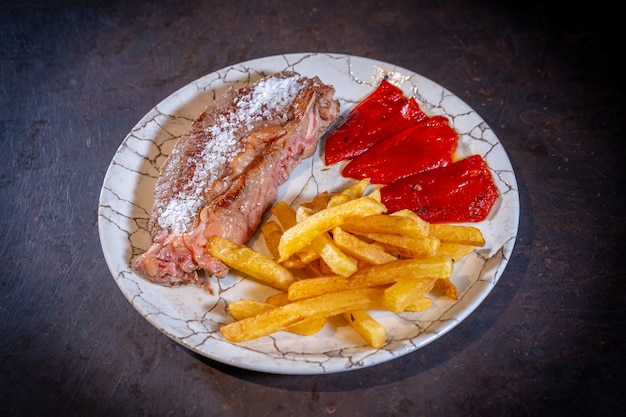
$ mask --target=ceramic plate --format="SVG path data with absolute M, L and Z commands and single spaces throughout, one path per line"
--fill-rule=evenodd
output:
M 496 135 L 476 112 L 452 93 L 436 83 L 409 70 L 387 63 L 365 58 L 335 54 L 289 54 L 258 59 L 234 65 L 204 76 L 173 93 L 145 115 L 123 140 L 106 173 L 99 202 L 98 223 L 102 249 L 112 275 L 124 295 L 138 312 L 155 327 L 173 340 L 205 357 L 240 368 L 278 374 L 320 374 L 346 371 L 379 364 L 410 353 L 440 338 L 473 312 L 496 285 L 510 257 L 516 238 L 519 214 L 518 190 L 514 173 L 507 155 Z M 228 302 L 246 297 L 262 299 L 276 291 L 232 273 L 221 280 L 212 278 L 209 290 L 193 286 L 170 288 L 150 283 L 131 270 L 131 262 L 150 246 L 151 241 L 146 228 L 153 201 L 153 192 L 159 168 L 177 140 L 203 108 L 229 87 L 248 84 L 262 77 L 283 70 L 292 70 L 306 76 L 318 76 L 323 82 L 334 85 L 343 114 L 371 92 L 385 76 L 410 96 L 414 96 L 427 114 L 447 116 L 461 136 L 459 148 L 463 154 L 481 154 L 488 164 L 501 194 L 488 219 L 475 225 L 484 233 L 487 245 L 455 265 L 453 280 L 461 294 L 458 301 L 435 297 L 435 306 L 424 312 L 398 315 L 376 311 L 371 313 L 387 328 L 387 342 L 382 349 L 372 349 L 348 326 L 337 320 L 331 320 L 319 334 L 305 337 L 283 332 L 244 343 L 234 344 L 224 340 L 219 331 L 221 326 L 232 321 L 226 309 Z M 324 144 L 323 139 L 316 154 L 299 165 L 279 191 L 279 199 L 295 205 L 325 190 L 336 191 L 352 183 L 340 176 L 339 164 L 328 169 L 321 160 Z M 264 251 L 263 240 L 254 236 L 249 245 Z

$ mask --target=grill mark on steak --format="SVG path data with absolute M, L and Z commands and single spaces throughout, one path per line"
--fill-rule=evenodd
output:
M 149 224 L 149 230 L 153 238 L 153 245 L 135 261 L 136 269 L 149 280 L 163 285 L 174 286 L 198 282 L 198 270 L 203 269 L 210 276 L 224 277 L 229 267 L 204 252 L 209 236 L 218 235 L 240 244 L 245 243 L 258 227 L 264 213 L 275 201 L 278 187 L 287 180 L 296 165 L 313 154 L 322 135 L 339 116 L 339 102 L 333 99 L 334 88 L 321 82 L 318 77 L 306 78 L 292 72 L 282 72 L 239 90 L 231 89 L 196 118 L 186 133 L 181 137 L 162 168 L 155 190 L 155 200 Z M 258 98 L 277 89 L 274 96 Z M 243 110 L 246 114 L 235 114 Z

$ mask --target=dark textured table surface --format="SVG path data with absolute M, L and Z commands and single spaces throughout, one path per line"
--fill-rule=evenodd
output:
M 0 415 L 7 416 L 422 416 L 611 416 L 624 407 L 626 368 L 626 274 L 624 266 L 624 121 L 626 108 L 616 13 L 598 3 L 576 10 L 532 2 L 462 1 L 231 1 L 36 1 L 4 3 L 0 10 L 0 240 Z M 369 57 L 406 67 L 443 85 L 476 109 L 501 139 L 515 169 L 520 192 L 521 214 L 518 237 L 512 257 L 497 286 L 473 314 L 440 339 L 406 356 L 369 368 L 328 375 L 286 376 L 249 372 L 205 359 L 181 347 L 148 323 L 123 296 L 109 272 L 100 247 L 97 226 L 98 199 L 105 172 L 122 139 L 146 112 L 168 95 L 197 78 L 231 64 L 265 56 L 296 52 L 333 52 Z

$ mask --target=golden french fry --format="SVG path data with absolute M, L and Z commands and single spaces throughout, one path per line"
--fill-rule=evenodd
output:
M 255 339 L 282 330 L 305 319 L 316 318 L 325 318 L 356 310 L 378 309 L 381 305 L 382 289 L 358 289 L 328 294 L 294 302 L 273 309 L 223 326 L 220 330 L 223 336 L 231 342 L 238 342 Z
M 380 188 L 381 187 L 377 188 L 369 194 L 370 197 L 376 201 L 381 202 L 381 197 Z
M 386 338 L 386 329 L 367 312 L 362 310 L 348 312 L 343 314 L 344 319 L 374 348 L 379 348 L 384 345 Z
M 231 314 L 236 320 L 241 320 L 274 309 L 283 304 L 275 304 L 247 299 L 242 299 L 230 303 L 228 307 Z M 326 318 L 314 318 L 312 319 L 304 319 L 286 328 L 285 330 L 293 333 L 305 336 L 314 334 L 318 332 L 322 329 L 326 322 Z M 273 301 L 279 301 L 277 298 Z
M 319 267 L 321 272 L 321 276 L 329 276 L 334 275 L 333 271 L 331 269 L 326 263 L 323 259 L 320 258 L 318 261 Z
M 281 263 L 283 266 L 291 270 L 304 269 L 307 267 L 308 263 L 299 259 L 296 257 L 292 257 Z
M 297 251 L 296 255 L 301 261 L 305 263 L 309 263 L 317 259 L 319 259 L 319 254 L 311 244 L 310 244 L 298 251 Z
M 432 237 L 417 238 L 385 233 L 371 233 L 359 233 L 360 236 L 382 243 L 394 251 L 405 257 L 414 258 L 423 258 L 435 255 L 440 243 L 439 239 Z
M 288 298 L 292 301 L 313 297 L 329 293 L 343 291 L 350 289 L 349 282 L 349 278 L 337 275 L 330 276 L 319 276 L 298 281 L 291 285 L 288 290 Z
M 275 288 L 285 291 L 293 283 L 297 281 L 289 270 L 263 254 L 243 245 L 236 244 L 227 239 L 217 236 L 212 236 L 209 239 L 205 249 L 207 253 L 223 262 L 230 267 L 250 276 Z
M 325 325 L 328 319 L 324 318 L 307 318 L 309 319 L 304 319 L 288 327 L 286 331 L 304 336 L 312 335 L 320 331 Z M 286 293 L 278 293 L 266 298 L 265 302 L 273 305 L 277 307 L 288 304 L 289 300 Z
M 411 210 L 407 209 L 403 209 L 398 211 L 397 211 L 390 214 L 392 216 L 400 216 L 415 219 L 418 221 L 424 221 L 424 220 Z
M 296 222 L 298 223 L 309 217 L 313 214 L 315 213 L 313 209 L 309 207 L 303 206 L 305 205 L 301 205 L 297 207 L 296 212 Z
M 254 316 L 262 312 L 271 310 L 277 307 L 265 302 L 249 299 L 239 299 L 228 304 L 228 309 L 230 313 L 236 320 L 240 320 L 245 318 Z
M 278 244 L 283 233 L 282 229 L 278 223 L 274 221 L 268 221 L 261 226 L 261 231 L 268 250 L 275 260 L 279 257 Z
M 485 245 L 485 240 L 481 230 L 473 226 L 442 224 L 430 224 L 430 234 L 443 242 L 463 244 L 468 245 L 481 247 Z
M 370 179 L 366 178 L 338 192 L 332 194 L 327 205 L 329 207 L 335 206 L 358 198 L 362 197 L 370 183 Z
M 458 291 L 456 286 L 449 279 L 441 278 L 435 281 L 434 288 L 448 297 L 454 300 L 458 300 Z
M 347 223 L 342 226 L 344 230 L 357 234 L 362 233 L 379 233 L 397 235 L 416 238 L 426 238 L 429 234 L 429 224 L 418 217 L 411 217 L 405 216 L 380 214 L 359 218 Z
M 320 264 L 320 259 L 317 259 L 313 261 L 308 263 L 307 263 L 303 270 L 305 273 L 309 278 L 314 277 L 319 277 L 325 275 L 322 271 L 322 268 Z
M 320 211 L 326 208 L 329 202 L 330 197 L 327 191 L 321 192 L 323 193 L 318 194 L 308 203 L 303 203 L 302 206 L 303 207 L 310 209 L 312 213 Z
M 403 311 L 416 299 L 423 296 L 434 287 L 436 279 L 424 279 L 408 278 L 397 281 L 383 292 L 384 308 L 395 313 L 399 313 Z
M 296 214 L 294 209 L 286 203 L 281 201 L 274 205 L 271 209 L 272 214 L 276 217 L 284 230 L 288 229 L 296 224 Z
M 275 306 L 280 306 L 288 303 L 289 301 L 287 293 L 283 292 L 280 292 L 269 296 L 265 299 L 265 303 L 271 304 Z
M 369 288 L 391 284 L 399 280 L 408 278 L 427 279 L 450 278 L 453 267 L 453 261 L 448 257 L 430 257 L 432 258 L 399 260 L 379 265 L 369 266 L 361 269 L 350 277 L 334 276 L 326 276 L 301 280 L 293 283 L 287 291 L 289 299 L 293 301 L 328 293 L 361 288 Z
M 432 307 L 433 303 L 432 299 L 426 296 L 421 296 L 414 300 L 408 305 L 405 308 L 404 312 L 420 312 L 426 310 L 431 307 Z
M 398 260 L 380 265 L 374 265 L 363 268 L 355 273 L 350 278 L 352 288 L 359 288 L 363 287 L 389 284 L 404 278 L 432 279 L 443 278 L 449 278 L 453 270 L 453 260 L 445 256 L 434 256 L 430 258 Z
M 397 258 L 383 250 L 379 245 L 368 243 L 349 233 L 344 231 L 341 227 L 337 227 L 332 230 L 333 240 L 336 245 L 346 253 L 368 264 L 381 264 L 391 262 L 397 260 Z
M 436 252 L 436 255 L 440 255 L 449 256 L 456 262 L 466 256 L 475 251 L 475 246 L 463 244 L 446 242 L 441 242 Z
M 363 216 L 382 213 L 386 211 L 386 207 L 382 204 L 369 197 L 360 197 L 360 198 L 328 208 L 316 213 L 312 214 L 284 232 L 279 243 L 280 261 L 284 261 L 299 250 L 306 246 L 316 237 L 352 219 Z
M 312 335 L 319 332 L 325 325 L 328 319 L 324 318 L 312 318 L 308 319 L 304 319 L 288 327 L 286 331 L 297 334 L 303 336 L 307 336 Z
M 262 232 L 269 250 L 275 260 L 279 258 L 278 246 L 283 230 L 275 221 L 272 220 L 262 225 Z M 271 209 L 273 213 L 284 228 L 289 228 L 296 224 L 296 211 L 290 206 L 283 202 L 280 202 Z M 318 257 L 315 251 L 311 248 L 306 248 L 298 252 L 297 257 L 292 257 L 282 262 L 284 267 L 296 269 L 303 269 L 305 265 Z
M 329 234 L 326 232 L 312 240 L 312 246 L 332 272 L 334 274 L 345 276 L 351 276 L 358 268 L 358 263 L 354 258 L 344 253 L 333 241 Z
M 288 268 L 299 269 L 303 269 L 305 265 L 320 257 L 310 245 L 298 251 L 299 252 L 293 256 L 281 262 L 282 265 Z M 280 202 L 271 209 L 273 213 L 284 228 L 288 228 L 291 227 L 297 223 L 297 212 L 290 206 L 283 202 Z M 275 245 L 277 254 L 278 252 L 278 246 L 280 239 Z M 312 210 L 299 207 L 299 210 L 306 210 L 309 212 Z M 273 251 L 274 260 L 279 258 L 279 254 L 274 255 Z M 281 230 L 281 237 L 282 235 L 282 228 Z

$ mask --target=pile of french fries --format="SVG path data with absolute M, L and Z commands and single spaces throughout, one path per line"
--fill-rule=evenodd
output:
M 367 311 L 386 310 L 396 313 L 424 311 L 433 305 L 432 295 L 458 299 L 457 289 L 451 281 L 454 263 L 486 243 L 479 228 L 463 225 L 429 224 L 409 210 L 387 214 L 377 189 L 369 190 L 369 180 L 363 180 L 332 195 L 326 192 L 319 194 L 310 202 L 294 208 L 281 201 L 271 209 L 273 217 L 260 227 L 270 256 L 217 236 L 209 239 L 206 249 L 207 253 L 251 278 L 271 286 L 280 291 L 264 300 L 241 299 L 230 303 L 229 310 L 235 321 L 222 327 L 221 332 L 226 339 L 233 342 L 250 340 L 280 331 L 286 331 L 302 335 L 311 335 L 320 331 L 331 317 L 340 316 L 361 335 L 371 347 L 380 348 L 386 343 L 386 329 Z

